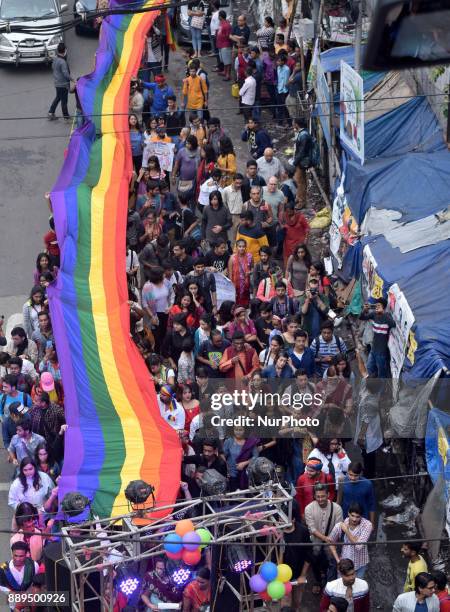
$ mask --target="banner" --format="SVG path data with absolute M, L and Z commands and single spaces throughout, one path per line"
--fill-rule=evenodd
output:
M 427 468 L 430 477 L 435 484 L 440 475 L 444 477 L 447 487 L 447 495 L 450 484 L 450 446 L 448 434 L 450 423 L 450 415 L 436 408 L 431 408 L 428 415 L 425 443 Z
M 236 298 L 236 291 L 235 287 L 230 279 L 221 273 L 214 273 L 214 276 L 216 284 L 217 308 L 220 308 L 221 304 L 225 301 L 230 301 L 235 302 Z
M 149 142 L 145 147 L 143 157 L 143 167 L 147 167 L 148 158 L 152 156 L 158 157 L 161 169 L 168 172 L 172 171 L 174 160 L 174 155 L 175 143 L 155 142 Z
M 330 122 L 333 109 L 329 86 L 319 58 L 318 57 L 316 69 L 316 83 L 315 88 L 316 94 L 318 115 L 328 147 L 331 147 L 331 139 Z
M 364 99 L 363 78 L 352 68 L 346 63 L 341 60 L 340 108 L 340 141 L 363 165 L 364 161 Z
M 390 352 L 392 378 L 399 379 L 405 357 L 405 353 L 408 343 L 409 334 L 412 326 L 415 320 L 414 316 L 404 295 L 396 283 L 389 288 L 388 295 L 388 312 L 390 312 L 397 326 L 390 330 L 388 345 Z
M 367 292 L 370 298 L 378 299 L 383 297 L 384 280 L 378 275 L 377 270 L 377 262 L 373 255 L 369 245 L 365 245 L 363 252 L 363 257 L 362 268 L 366 281 Z

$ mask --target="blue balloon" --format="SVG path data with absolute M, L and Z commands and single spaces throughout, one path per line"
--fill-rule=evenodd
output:
M 266 582 L 270 582 L 277 578 L 278 570 L 277 565 L 271 562 L 264 562 L 260 568 L 259 573 Z
M 174 533 L 170 533 L 165 536 L 164 541 L 164 547 L 165 551 L 172 553 L 176 553 L 180 551 L 183 547 L 182 538 L 178 534 Z

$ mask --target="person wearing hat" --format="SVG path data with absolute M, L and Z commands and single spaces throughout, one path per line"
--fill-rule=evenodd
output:
M 322 471 L 323 465 L 319 459 L 315 458 L 307 459 L 304 473 L 298 478 L 296 485 L 296 494 L 295 498 L 299 506 L 300 511 L 302 518 L 304 515 L 306 506 L 314 500 L 314 486 L 319 483 L 326 484 L 328 485 L 328 498 L 331 502 L 335 497 L 335 486 L 333 478 L 330 474 L 326 474 Z
M 166 77 L 161 74 L 155 76 L 154 82 L 141 81 L 141 84 L 144 89 L 151 91 L 153 98 L 151 109 L 151 113 L 159 115 L 165 113 L 167 108 L 169 96 L 175 96 L 173 89 L 167 85 Z
M 173 428 L 177 430 L 183 430 L 185 425 L 185 420 L 186 416 L 183 408 L 176 400 L 174 391 L 170 385 L 165 384 L 160 387 L 160 391 L 158 397 L 158 404 L 162 418 Z

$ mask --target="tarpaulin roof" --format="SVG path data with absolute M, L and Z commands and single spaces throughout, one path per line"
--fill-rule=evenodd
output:
M 365 158 L 386 157 L 400 155 L 410 152 L 429 152 L 447 149 L 443 140 L 442 129 L 426 98 L 422 97 L 415 97 L 390 112 L 366 123 L 365 128 Z
M 401 253 L 399 249 L 392 249 L 383 236 L 363 239 L 362 244 L 368 244 L 377 263 L 377 274 L 383 279 L 386 289 L 396 282 L 404 294 L 415 317 L 413 328 L 418 347 L 415 353 L 415 361 L 413 367 L 406 357 L 405 362 L 406 371 L 405 379 L 410 380 L 430 377 L 444 366 L 450 369 L 450 319 L 445 299 L 450 286 L 450 241 L 448 240 L 406 253 Z
M 320 55 L 320 61 L 324 72 L 339 72 L 341 68 L 341 61 L 344 61 L 352 67 L 354 67 L 354 47 L 350 46 L 343 46 L 339 47 L 336 47 L 323 52 Z M 361 74 L 364 81 L 364 92 L 368 92 L 380 82 L 385 76 L 387 72 L 362 71 Z
M 445 150 L 432 153 L 410 153 L 392 158 L 380 158 L 371 160 L 362 167 L 358 162 L 348 161 L 345 172 L 345 191 L 348 204 L 358 224 L 361 225 L 370 207 L 398 211 L 402 214 L 401 221 L 406 222 L 412 221 L 440 211 L 448 206 L 450 198 L 450 153 Z

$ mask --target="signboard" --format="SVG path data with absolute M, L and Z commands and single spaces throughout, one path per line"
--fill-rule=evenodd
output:
M 364 163 L 364 102 L 363 98 L 364 92 L 362 77 L 352 68 L 346 63 L 341 61 L 340 109 L 340 139 L 342 144 L 362 163 Z
M 404 295 L 396 283 L 389 288 L 388 295 L 388 312 L 390 312 L 397 326 L 390 330 L 388 345 L 390 351 L 391 363 L 391 371 L 393 379 L 398 379 L 403 365 L 410 332 L 412 326 L 415 320 L 414 316 Z
M 236 298 L 236 290 L 234 285 L 230 279 L 221 273 L 214 273 L 215 283 L 216 281 L 216 286 L 217 308 L 220 308 L 221 304 L 225 301 L 230 301 L 235 302 Z
M 383 297 L 383 291 L 384 281 L 378 274 L 376 270 L 377 268 L 377 263 L 372 253 L 369 245 L 365 245 L 363 253 L 363 258 L 362 267 L 366 282 L 369 298 L 378 299 Z
M 174 153 L 175 143 L 155 142 L 148 142 L 145 147 L 143 155 L 143 167 L 147 167 L 148 159 L 151 156 L 157 156 L 160 164 L 161 170 L 170 172 L 172 170 L 174 159 Z
M 332 110 L 332 102 L 329 88 L 326 76 L 321 65 L 320 59 L 318 59 L 316 69 L 316 84 L 315 84 L 317 111 L 322 128 L 328 147 L 331 148 L 331 140 L 330 121 Z

